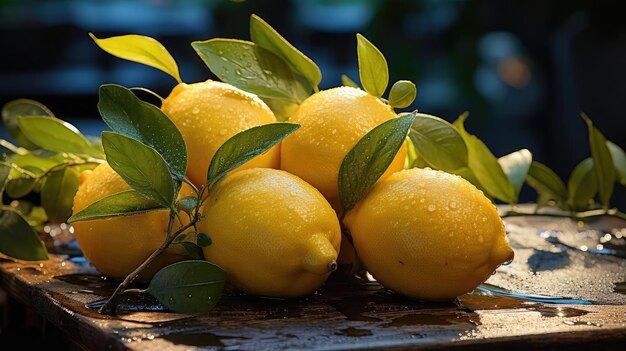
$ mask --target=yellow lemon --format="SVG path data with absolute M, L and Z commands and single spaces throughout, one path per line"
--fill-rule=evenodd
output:
M 107 276 L 121 278 L 126 276 L 136 268 L 163 243 L 166 238 L 169 217 L 169 213 L 166 209 L 147 213 L 79 222 L 75 222 L 73 226 L 78 243 L 84 255 L 95 267 L 99 272 Z M 81 183 L 74 198 L 73 213 L 76 213 L 96 201 L 112 194 L 131 189 L 125 182 L 107 163 L 98 166 L 92 171 L 85 171 L 81 173 L 80 178 Z M 167 265 L 182 259 L 184 252 L 178 246 L 172 246 L 157 258 L 153 264 L 138 277 L 142 279 L 148 279 L 160 269 Z M 194 192 L 184 183 L 178 197 L 191 196 Z M 181 213 L 182 220 L 189 220 L 185 214 Z
M 203 210 L 204 217 L 199 224 L 199 230 L 210 234 L 213 244 L 203 249 L 207 260 L 224 268 L 230 283 L 245 293 L 264 296 L 283 297 L 294 297 L 309 294 L 319 288 L 336 266 L 337 253 L 341 239 L 340 225 L 333 209 L 316 189 L 299 178 L 284 171 L 258 167 L 229 174 L 213 188 Z
M 384 286 L 410 297 L 427 300 L 448 300 L 470 291 L 487 279 L 497 267 L 513 258 L 513 252 L 506 239 L 504 225 L 494 205 L 472 184 L 460 177 L 439 171 L 417 168 L 398 172 L 377 183 L 368 195 L 355 206 L 346 216 L 345 223 L 351 234 L 358 254 L 368 271 Z
M 338 186 L 338 179 L 339 169 L 345 156 L 354 145 L 366 134 L 374 128 L 389 119 L 397 117 L 392 108 L 377 98 L 368 94 L 362 90 L 350 87 L 339 87 L 319 92 L 306 99 L 291 118 L 290 122 L 300 124 L 301 128 L 283 140 L 281 154 L 281 168 L 300 177 L 315 187 L 325 196 L 335 209 L 339 209 Z M 403 168 L 407 146 L 403 146 L 381 179 L 382 179 Z
M 163 101 L 162 109 L 180 131 L 186 143 L 189 163 L 187 175 L 192 182 L 199 187 L 206 182 L 207 171 L 213 156 L 220 146 L 227 140 L 234 135 L 249 128 L 270 123 L 277 121 L 273 113 L 265 103 L 255 95 L 243 91 L 229 84 L 210 80 L 204 82 L 189 84 L 182 83 L 175 87 L 167 98 Z M 279 168 L 280 162 L 280 146 L 277 145 L 265 153 L 241 166 L 237 170 L 259 167 Z

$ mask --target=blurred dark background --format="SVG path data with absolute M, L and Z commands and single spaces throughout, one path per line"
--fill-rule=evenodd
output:
M 86 34 L 90 32 L 102 37 L 132 33 L 154 36 L 166 46 L 178 62 L 183 80 L 189 83 L 214 78 L 188 44 L 192 41 L 217 37 L 248 38 L 249 14 L 259 14 L 296 46 L 318 63 L 323 73 L 322 88 L 338 86 L 342 72 L 358 80 L 355 32 L 361 32 L 381 49 L 389 61 L 391 80 L 410 79 L 418 85 L 418 97 L 412 108 L 453 121 L 463 111 L 471 111 L 467 129 L 483 139 L 498 156 L 526 147 L 533 152 L 535 159 L 551 167 L 565 179 L 578 162 L 589 155 L 586 127 L 578 114 L 584 110 L 611 141 L 626 148 L 626 120 L 623 106 L 626 102 L 626 25 L 619 1 L 568 1 L 522 0 L 518 1 L 366 0 L 276 0 L 258 1 L 144 0 L 124 1 L 70 0 L 60 1 L 0 0 L 0 105 L 14 98 L 26 97 L 40 101 L 52 109 L 58 117 L 71 121 L 87 134 L 98 134 L 103 125 L 98 119 L 96 106 L 98 86 L 105 83 L 147 87 L 166 97 L 176 81 L 160 71 L 113 57 L 99 49 Z M 626 197 L 623 189 L 617 189 L 614 205 L 626 208 Z M 522 193 L 522 201 L 533 200 L 534 194 L 527 189 Z

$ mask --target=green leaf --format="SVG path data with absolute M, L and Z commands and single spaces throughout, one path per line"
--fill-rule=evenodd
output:
M 361 34 L 357 34 L 357 50 L 359 70 L 360 79 L 365 91 L 377 97 L 381 97 L 384 93 L 387 87 L 389 80 L 389 75 L 387 63 L 383 54 L 370 42 Z
M 610 141 L 607 141 L 607 146 L 611 155 L 615 168 L 617 179 L 622 186 L 626 186 L 626 154 L 622 148 L 615 144 Z
M 173 241 L 174 244 L 177 244 L 187 240 L 189 240 L 193 233 L 182 233 L 176 236 L 176 237 Z
M 179 211 L 183 211 L 188 214 L 190 215 L 197 206 L 199 202 L 198 198 L 194 196 L 187 196 L 177 201 L 176 206 L 176 207 Z
M 565 203 L 565 202 L 568 197 L 568 193 L 564 183 L 550 168 L 538 162 L 533 161 L 530 166 L 526 180 L 529 186 L 535 189 L 542 198 L 554 200 L 561 204 Z
M 69 167 L 64 168 L 51 172 L 44 180 L 41 191 L 41 203 L 46 212 L 47 216 L 52 223 L 64 223 L 71 215 L 74 196 L 76 194 L 79 185 L 78 172 L 75 168 Z
M 597 186 L 600 200 L 604 208 L 608 208 L 610 199 L 613 193 L 615 177 L 615 167 L 605 138 L 601 132 L 596 128 L 594 126 L 592 122 L 586 114 L 581 113 L 581 116 L 587 124 L 589 131 L 589 141 L 592 157 L 594 161 L 594 170 L 595 170 Z
M 18 155 L 9 159 L 11 163 L 20 167 L 35 167 L 44 172 L 63 163 L 75 161 L 73 159 L 66 157 L 62 154 L 58 154 L 48 155 L 41 157 L 32 152 L 24 155 Z
M 162 156 L 154 149 L 136 140 L 117 133 L 104 131 L 102 134 L 102 141 L 108 163 L 132 188 L 145 197 L 167 208 L 172 208 L 176 197 L 174 189 L 174 184 L 166 163 Z
M 179 73 L 178 67 L 174 59 L 163 45 L 155 39 L 147 36 L 135 35 L 125 35 L 99 39 L 89 32 L 89 35 L 99 47 L 110 54 L 119 58 L 147 65 L 160 70 L 170 75 L 180 83 L 182 83 Z
M 341 204 L 344 211 L 348 211 L 369 192 L 372 187 L 387 169 L 405 140 L 408 131 L 415 117 L 415 113 L 410 113 L 389 120 L 374 128 L 361 139 L 356 144 L 346 155 L 339 170 L 338 187 Z
M 597 183 L 595 178 L 594 163 L 593 158 L 586 158 L 577 165 L 570 175 L 567 186 L 569 196 L 568 198 L 568 202 L 573 209 L 578 210 L 583 210 L 589 208 L 590 202 L 597 193 Z
M 11 167 L 8 166 L 4 164 L 0 164 L 0 197 L 4 188 L 7 180 L 11 172 Z
M 270 51 L 258 46 L 251 42 L 231 39 L 216 38 L 202 42 L 198 41 L 191 43 L 193 47 L 212 72 L 222 81 L 233 85 L 243 90 L 265 98 L 285 99 L 295 103 L 301 102 L 310 95 L 295 77 L 287 63 Z
M 34 144 L 44 149 L 61 153 L 65 152 L 70 153 L 92 155 L 98 157 L 103 156 L 93 148 L 85 137 L 79 133 L 75 127 L 68 123 L 53 117 L 45 116 L 23 116 L 18 118 L 18 124 L 23 134 Z
M 515 193 L 515 202 L 517 202 L 518 196 L 524 183 L 532 161 L 532 155 L 530 151 L 526 149 L 522 149 L 501 157 L 498 160 L 499 163 L 514 189 Z
M 140 214 L 157 210 L 168 209 L 166 207 L 146 198 L 134 190 L 127 190 L 107 196 L 91 204 L 75 214 L 68 219 L 68 223 L 114 217 Z
M 346 75 L 344 74 L 341 75 L 342 85 L 345 86 L 351 87 L 355 88 L 360 89 L 359 85 Z
M 37 177 L 44 172 L 40 169 L 33 166 L 26 165 L 21 168 L 23 173 L 17 172 L 18 176 L 10 176 L 10 177 L 6 184 L 5 189 L 6 194 L 11 198 L 16 199 L 21 198 L 27 195 L 31 192 L 35 190 L 36 185 L 37 181 Z
M 250 35 L 253 42 L 260 47 L 268 50 L 280 57 L 290 66 L 293 71 L 306 79 L 310 84 L 312 88 L 316 89 L 322 79 L 322 75 L 318 66 L 309 58 L 297 49 L 281 36 L 278 32 L 262 19 L 253 13 L 250 18 Z
M 414 122 L 410 130 L 409 135 L 420 156 L 429 164 L 438 169 L 446 171 L 451 171 L 468 166 L 468 151 L 464 140 L 460 133 L 448 122 L 438 117 L 419 113 L 416 113 Z
M 484 190 L 492 196 L 502 201 L 509 203 L 513 203 L 516 201 L 515 190 L 504 172 L 497 159 L 483 142 L 475 136 L 468 133 L 465 129 L 464 122 L 468 115 L 464 113 L 453 124 L 457 129 L 464 140 L 468 150 L 468 164 L 469 168 Z
M 122 86 L 109 84 L 100 86 L 98 108 L 103 120 L 113 131 L 133 138 L 155 149 L 166 161 L 172 173 L 180 178 L 184 177 L 187 165 L 187 151 L 182 135 L 171 120 L 158 107 L 140 100 L 128 89 Z
M 25 137 L 20 128 L 17 119 L 22 116 L 54 116 L 52 112 L 45 106 L 37 101 L 26 99 L 19 99 L 8 102 L 2 107 L 2 121 L 10 136 L 21 146 L 27 149 L 34 149 L 38 147 Z
M 220 299 L 226 280 L 226 273 L 218 266 L 202 260 L 193 260 L 176 263 L 168 266 L 159 271 L 152 279 L 146 291 L 153 296 L 164 305 L 175 312 L 193 314 L 204 313 L 208 312 L 214 308 Z
M 389 98 L 389 103 L 391 107 L 396 108 L 405 108 L 411 105 L 415 99 L 417 92 L 415 84 L 413 82 L 406 80 L 402 80 L 395 82 L 390 91 Z
M 288 135 L 298 129 L 301 125 L 289 123 L 272 123 L 265 125 L 254 127 L 236 134 L 229 139 L 217 150 L 212 159 L 208 170 L 207 179 L 207 184 L 211 185 L 216 181 L 229 172 L 242 164 L 259 155 L 278 143 Z
M 206 247 L 211 245 L 212 243 L 212 239 L 205 233 L 197 233 L 197 237 L 196 239 L 198 246 L 202 247 Z
M 10 209 L 3 208 L 0 212 L 0 252 L 17 259 L 31 261 L 48 260 L 48 255 L 44 243 L 40 240 L 37 234 L 20 214 Z
M 204 258 L 204 254 L 202 248 L 196 244 L 188 241 L 178 242 L 177 244 L 182 246 L 185 250 L 187 255 L 188 256 L 192 259 L 197 260 L 203 260 Z

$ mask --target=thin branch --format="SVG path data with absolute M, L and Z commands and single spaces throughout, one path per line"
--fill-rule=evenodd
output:
M 176 237 L 177 236 L 193 225 L 193 221 L 179 228 L 176 232 L 172 232 L 175 219 L 174 212 L 171 211 L 168 226 L 168 234 L 167 238 L 156 251 L 155 251 L 138 267 L 126 277 L 103 306 L 99 309 L 99 313 L 110 315 L 115 314 L 119 300 L 126 289 L 138 276 L 143 271 L 163 252 L 168 248 Z
M 0 164 L 12 168 L 16 170 L 22 174 L 25 174 L 32 178 L 37 178 L 37 175 L 21 167 L 16 165 L 16 164 L 3 161 L 0 161 Z
M 501 215 L 502 218 L 524 216 L 548 217 L 565 218 L 569 218 L 575 220 L 584 220 L 602 217 L 611 217 L 620 219 L 626 221 L 626 213 L 621 212 L 616 209 L 604 210 L 606 209 L 594 209 L 596 210 L 591 210 L 579 212 L 528 212 L 513 210 L 508 211 Z
M 19 147 L 15 145 L 4 139 L 0 139 L 0 146 L 1 146 L 7 149 L 16 154 L 20 155 L 24 155 L 28 153 L 29 152 L 25 148 Z

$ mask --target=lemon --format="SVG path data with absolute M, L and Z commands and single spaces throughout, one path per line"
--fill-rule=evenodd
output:
M 207 171 L 213 156 L 220 146 L 233 135 L 252 127 L 272 123 L 277 121 L 273 113 L 265 103 L 255 95 L 243 91 L 229 84 L 210 80 L 204 82 L 189 84 L 182 83 L 176 86 L 163 102 L 162 109 L 180 131 L 186 143 L 189 163 L 187 175 L 192 182 L 199 187 L 206 182 Z M 278 145 L 240 167 L 237 170 L 259 167 L 279 168 L 280 160 L 280 146 Z
M 73 226 L 78 243 L 84 255 L 99 272 L 107 276 L 121 278 L 126 276 L 136 268 L 163 243 L 166 238 L 169 217 L 169 213 L 166 209 L 141 214 L 78 222 L 74 222 Z M 74 198 L 73 213 L 76 213 L 94 202 L 112 194 L 130 189 L 123 179 L 107 164 L 103 163 L 91 171 L 85 171 L 81 173 L 80 178 L 81 183 Z M 172 246 L 160 255 L 139 277 L 139 279 L 148 279 L 160 269 L 167 265 L 182 259 L 184 252 L 178 246 Z M 188 185 L 184 184 L 178 197 L 190 196 L 194 193 Z M 188 220 L 185 214 L 181 213 L 182 220 Z
M 504 262 L 513 259 L 513 252 L 506 239 L 504 225 L 494 205 L 472 184 L 460 177 L 439 171 L 415 168 L 398 172 L 376 184 L 367 196 L 348 212 L 344 222 L 351 233 L 356 250 L 368 271 L 384 286 L 409 297 L 427 300 L 448 300 L 470 291 L 490 277 L 493 271 Z
M 281 168 L 298 176 L 318 189 L 328 200 L 335 209 L 339 209 L 338 184 L 339 169 L 345 156 L 362 137 L 374 128 L 389 119 L 397 117 L 392 108 L 377 98 L 368 94 L 362 90 L 350 87 L 340 87 L 318 92 L 305 100 L 290 119 L 290 122 L 302 125 L 300 129 L 283 140 L 281 152 Z M 381 179 L 382 179 L 403 168 L 407 146 L 403 146 Z
M 213 244 L 203 249 L 206 259 L 224 269 L 230 283 L 243 292 L 256 295 L 276 297 L 293 297 L 306 295 L 317 290 L 336 267 L 337 252 L 341 241 L 340 225 L 333 209 L 316 189 L 299 178 L 284 171 L 265 168 L 256 168 L 232 173 L 216 184 L 203 208 L 204 217 L 199 224 L 199 230 L 210 234 Z

